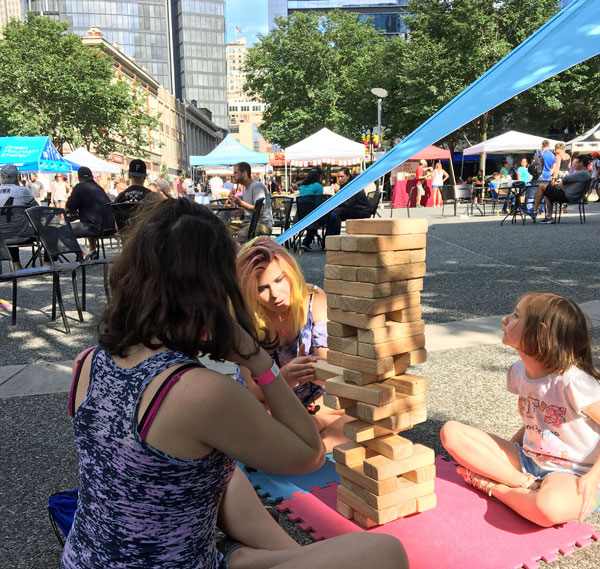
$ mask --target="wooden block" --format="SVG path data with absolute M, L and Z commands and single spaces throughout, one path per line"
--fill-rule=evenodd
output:
M 398 508 L 395 506 L 383 509 L 377 509 L 373 508 L 367 504 L 358 496 L 343 486 L 337 486 L 337 492 L 338 498 L 348 505 L 354 510 L 372 520 L 379 525 L 398 519 Z
M 341 295 L 347 295 L 365 298 L 382 298 L 410 292 L 415 292 L 423 290 L 423 278 L 416 278 L 418 279 L 401 280 L 390 282 L 374 283 L 350 281 L 351 280 L 324 280 L 324 289 L 329 297 L 331 294 Z M 332 308 L 336 307 L 328 302 L 328 306 Z
M 340 410 L 356 406 L 356 401 L 351 399 L 343 398 L 331 394 L 325 393 L 323 395 L 323 405 L 329 408 L 336 410 Z
M 402 431 L 410 429 L 413 426 L 410 412 L 404 412 L 395 414 L 380 420 L 372 422 L 373 425 L 379 427 L 388 429 L 396 433 Z M 353 417 L 358 415 L 356 408 L 352 408 Z M 346 410 L 346 414 L 348 414 L 348 410 Z
M 343 358 L 344 354 L 328 348 L 327 357 L 327 363 L 332 364 L 330 365 L 344 367 L 344 362 Z
M 358 344 L 358 355 L 362 357 L 374 359 L 402 354 L 423 348 L 425 344 L 425 335 L 419 335 L 387 342 L 372 344 L 362 343 Z
M 337 499 L 337 503 L 336 508 L 338 513 L 347 519 L 351 520 L 353 519 L 354 511 L 352 508 L 343 502 L 339 499 Z
M 400 478 L 394 477 L 384 480 L 375 480 L 365 475 L 363 463 L 353 467 L 349 467 L 337 462 L 335 466 L 337 472 L 340 476 L 349 480 L 353 483 L 376 495 L 388 494 L 398 489 L 400 485 Z
M 392 357 L 388 357 L 377 359 L 372 359 L 343 354 L 343 367 L 360 371 L 373 375 L 381 375 L 382 378 L 394 376 L 405 372 L 407 368 L 406 364 L 401 364 Z
M 349 325 L 338 322 L 328 321 L 327 326 L 328 335 L 340 337 L 345 337 L 357 335 L 357 328 Z
M 341 236 L 337 235 L 335 236 L 327 236 L 325 242 L 327 251 L 341 250 Z
M 426 349 L 420 349 L 406 353 L 405 353 L 397 357 L 397 361 L 403 364 L 412 366 L 420 364 L 425 362 L 427 358 L 427 353 Z
M 366 385 L 382 381 L 386 378 L 379 375 L 369 374 L 354 370 L 350 369 L 344 369 L 343 373 L 343 377 L 346 382 L 357 385 Z
M 311 363 L 311 364 L 315 373 L 316 380 L 320 381 L 324 381 L 332 377 L 340 376 L 343 372 L 342 368 L 330 364 L 324 360 L 317 360 L 319 361 Z
M 397 505 L 399 517 L 405 517 L 413 514 L 417 512 L 417 499 L 412 499 Z
M 372 451 L 361 444 L 353 442 L 348 442 L 337 445 L 333 448 L 333 457 L 336 463 L 340 463 L 346 466 L 351 467 L 362 465 L 365 459 L 376 454 Z
M 401 476 L 407 479 L 416 484 L 422 484 L 434 480 L 436 475 L 436 468 L 435 464 L 426 466 L 405 473 Z
M 427 233 L 427 219 L 353 219 L 346 222 L 346 233 L 349 235 L 361 234 L 368 235 L 398 235 Z
M 357 267 L 384 267 L 401 264 L 409 263 L 411 258 L 410 251 L 404 251 L 400 252 L 392 251 L 388 251 L 376 253 L 366 253 L 352 252 L 333 250 L 328 250 L 326 257 L 327 264 L 341 265 Z
M 326 294 L 327 302 L 327 307 L 333 309 L 339 309 L 340 307 L 340 302 L 341 296 L 336 294 L 328 293 Z
M 393 387 L 376 383 L 364 386 L 360 386 L 346 383 L 341 376 L 326 380 L 325 389 L 327 393 L 340 397 L 372 404 L 378 406 L 387 404 L 395 400 L 396 393 Z
M 419 444 L 414 444 L 412 455 L 398 460 L 391 460 L 383 456 L 376 456 L 365 460 L 363 464 L 364 473 L 368 476 L 376 480 L 382 480 L 393 477 L 397 477 L 405 473 L 434 463 L 435 457 L 434 450 Z
M 418 263 L 398 264 L 390 266 L 384 265 L 379 267 L 365 266 L 359 267 L 357 273 L 358 281 L 368 283 L 380 283 L 410 279 L 421 278 L 426 274 L 426 265 L 423 261 Z
M 357 442 L 362 442 L 373 439 L 380 436 L 395 434 L 388 429 L 382 428 L 360 420 L 355 420 L 344 423 L 343 430 L 346 437 L 352 441 Z
M 324 267 L 324 279 L 331 279 L 336 280 L 341 279 L 341 266 L 337 265 L 325 264 Z
M 433 493 L 428 495 L 417 498 L 417 507 L 416 511 L 419 513 L 435 508 L 437 504 L 437 499 L 436 494 Z
M 375 252 L 417 249 L 422 249 L 426 247 L 426 236 L 423 232 L 422 234 L 408 234 L 400 236 L 394 235 L 347 235 L 342 237 L 341 246 L 343 251 Z
M 409 251 L 409 261 L 407 262 L 414 263 L 421 263 L 425 262 L 426 258 L 426 249 L 417 249 Z M 396 264 L 401 264 L 400 262 Z
M 340 484 L 353 492 L 358 496 L 364 501 L 364 496 L 367 491 L 362 487 L 356 483 L 340 475 Z
M 404 503 L 411 500 L 415 500 L 423 496 L 430 494 L 434 491 L 434 480 L 421 484 L 416 484 L 407 480 L 400 479 L 400 487 L 394 492 L 389 494 L 377 495 L 364 490 L 361 496 L 367 504 L 377 509 L 383 509 Z
M 423 408 L 418 409 L 414 409 L 410 411 L 411 421 L 412 426 L 425 422 L 427 419 L 427 410 L 425 406 L 421 407 Z
M 386 322 L 386 327 L 369 330 L 358 330 L 357 334 L 359 342 L 373 344 L 387 342 L 424 334 L 424 321 L 420 320 L 412 322 L 399 323 L 391 320 Z
M 389 435 L 366 441 L 364 444 L 370 449 L 377 452 L 386 457 L 395 460 L 410 455 L 412 452 L 413 442 L 398 435 Z
M 400 394 L 396 393 L 394 401 L 385 405 L 375 406 L 371 404 L 360 402 L 356 404 L 358 416 L 363 420 L 371 422 L 380 420 L 390 416 L 422 407 L 425 403 L 425 394 L 420 394 L 412 396 Z
M 388 314 L 388 320 L 400 323 L 405 323 L 417 321 L 421 320 L 422 316 L 422 310 L 420 306 L 403 309 L 399 311 L 393 311 Z
M 358 343 L 357 336 L 345 337 L 328 336 L 327 340 L 329 349 L 339 352 L 342 352 L 351 355 L 357 355 Z
M 366 529 L 370 529 L 377 526 L 378 524 L 372 520 L 368 518 L 359 512 L 355 511 L 353 513 L 353 520 L 360 525 Z
M 385 380 L 385 384 L 393 387 L 397 393 L 408 395 L 418 395 L 427 391 L 428 382 L 426 377 L 409 374 L 405 374 L 393 377 Z
M 371 316 L 382 315 L 386 313 L 408 307 L 417 306 L 420 304 L 421 296 L 419 292 L 410 292 L 402 294 L 378 299 L 372 299 L 350 296 L 341 296 L 340 301 L 340 308 L 344 311 L 348 311 Z M 374 326 L 356 326 L 359 328 L 377 328 L 384 327 L 387 319 L 384 317 L 383 325 Z
M 324 275 L 325 279 L 332 280 L 357 281 L 357 275 L 358 267 L 341 265 L 326 264 L 324 268 Z
M 382 314 L 375 315 L 375 316 L 337 309 L 328 308 L 327 313 L 329 321 L 337 322 L 358 328 L 366 329 L 379 328 L 384 327 L 386 323 L 386 317 Z M 420 293 L 411 293 L 415 295 Z M 342 334 L 335 334 L 339 336 Z

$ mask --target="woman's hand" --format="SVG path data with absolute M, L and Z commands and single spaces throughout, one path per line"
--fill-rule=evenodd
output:
M 590 471 L 577 479 L 577 493 L 583 496 L 583 498 L 581 510 L 578 519 L 579 522 L 583 521 L 594 509 L 598 499 L 598 495 L 600 484 L 600 474 L 593 470 Z
M 281 372 L 285 379 L 290 383 L 303 383 L 309 381 L 315 381 L 315 374 L 311 363 L 319 360 L 320 358 L 310 355 L 306 355 L 304 344 L 300 344 L 298 355 L 282 368 Z

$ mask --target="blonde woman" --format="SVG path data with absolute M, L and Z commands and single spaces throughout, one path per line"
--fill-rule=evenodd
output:
M 557 143 L 555 146 L 555 152 L 556 162 L 552 168 L 551 175 L 553 181 L 556 182 L 560 180 L 569 173 L 571 165 L 571 157 L 565 150 L 565 143 Z
M 433 206 L 443 205 L 443 201 L 441 193 L 441 189 L 446 180 L 448 179 L 449 175 L 442 167 L 440 160 L 435 165 L 432 174 Z
M 337 444 L 347 441 L 343 435 L 343 423 L 347 420 L 343 411 L 335 411 L 324 406 L 322 402 L 323 382 L 316 381 L 312 363 L 327 356 L 327 314 L 326 295 L 319 287 L 307 284 L 295 260 L 289 252 L 269 238 L 260 237 L 247 244 L 239 253 L 237 264 L 238 275 L 242 291 L 249 309 L 254 313 L 260 341 L 268 347 L 271 357 L 280 368 L 283 376 L 312 417 L 328 452 Z M 264 403 L 263 394 L 252 385 L 249 370 L 241 366 L 238 378 Z
M 63 174 L 57 173 L 55 176 L 55 181 L 51 182 L 51 192 L 50 203 L 56 207 L 64 208 L 67 200 L 73 188 L 65 181 Z

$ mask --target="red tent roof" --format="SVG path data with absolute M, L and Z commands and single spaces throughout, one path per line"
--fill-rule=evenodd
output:
M 419 152 L 412 156 L 409 160 L 420 160 L 451 159 L 451 155 L 450 151 L 433 145 L 430 145 Z

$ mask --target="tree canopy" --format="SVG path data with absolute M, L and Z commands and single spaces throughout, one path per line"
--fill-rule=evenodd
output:
M 11 20 L 3 29 L 4 39 L 0 41 L 0 133 L 24 136 L 49 135 L 57 147 L 67 144 L 74 148 L 83 145 L 89 149 L 92 145 L 99 154 L 106 155 L 112 151 L 146 156 L 145 147 L 148 141 L 148 129 L 157 125 L 156 118 L 148 113 L 145 104 L 145 97 L 125 81 L 116 80 L 112 59 L 101 51 L 84 45 L 80 36 L 67 31 L 67 24 L 28 13 L 26 21 Z
M 248 94 L 267 103 L 261 133 L 267 138 L 285 147 L 325 127 L 345 136 L 356 139 L 376 122 L 376 98 L 369 92 L 372 87 L 381 87 L 380 81 L 383 74 L 385 37 L 368 22 L 357 21 L 356 14 L 339 11 L 325 13 L 294 13 L 289 17 L 276 19 L 277 27 L 268 34 L 260 37 L 258 43 L 248 51 L 245 67 L 247 77 L 245 89 Z

